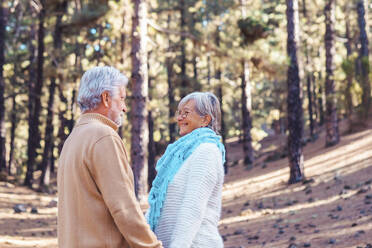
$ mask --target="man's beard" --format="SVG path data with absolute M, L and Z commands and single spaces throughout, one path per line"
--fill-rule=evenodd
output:
M 112 116 L 114 113 L 110 111 L 108 114 L 109 119 L 112 120 L 119 128 L 122 125 L 123 113 L 121 113 L 115 118 Z
M 119 128 L 121 126 L 123 121 L 122 120 L 123 116 L 121 115 L 120 115 L 116 118 L 117 119 L 113 121 L 118 125 Z

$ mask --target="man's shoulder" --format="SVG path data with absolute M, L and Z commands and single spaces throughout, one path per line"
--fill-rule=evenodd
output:
M 117 135 L 117 131 L 116 133 L 115 130 L 109 126 L 99 122 L 88 122 L 90 123 L 85 123 L 78 126 L 79 129 L 81 129 L 81 131 L 86 132 L 91 135 Z

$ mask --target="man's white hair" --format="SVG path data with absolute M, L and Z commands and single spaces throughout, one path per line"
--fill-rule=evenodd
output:
M 188 101 L 193 100 L 195 101 L 195 109 L 197 113 L 201 116 L 211 115 L 211 121 L 208 126 L 210 128 L 218 134 L 220 130 L 221 114 L 220 103 L 218 99 L 213 93 L 207 92 L 193 92 L 182 98 L 180 102 L 179 101 L 178 109 L 182 108 Z
M 128 78 L 125 76 L 118 70 L 113 67 L 105 66 L 91 68 L 85 72 L 81 78 L 77 102 L 82 112 L 94 109 L 98 106 L 101 101 L 101 94 L 106 91 L 112 96 L 117 94 L 119 87 L 123 86 L 127 86 L 128 82 Z

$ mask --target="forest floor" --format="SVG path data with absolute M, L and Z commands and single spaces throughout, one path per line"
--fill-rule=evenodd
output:
M 342 121 L 340 126 L 341 140 L 337 146 L 325 148 L 324 131 L 320 131 L 317 140 L 308 142 L 304 149 L 306 182 L 292 185 L 286 184 L 289 176 L 288 157 L 280 158 L 286 142 L 285 136 L 272 136 L 264 139 L 260 150 L 257 154 L 258 158 L 252 169 L 247 169 L 242 162 L 242 146 L 232 139 L 227 148 L 230 162 L 229 172 L 226 176 L 223 194 L 223 206 L 220 230 L 226 248 L 254 248 L 263 247 L 272 248 L 327 247 L 348 248 L 372 248 L 372 124 L 351 134 L 346 134 L 346 122 Z M 34 247 L 53 248 L 57 247 L 56 231 L 57 195 L 37 193 L 26 188 L 5 182 L 0 182 L 0 248 L 23 248 Z M 25 212 L 15 213 L 14 208 L 15 204 L 23 204 Z M 37 213 L 31 213 L 34 207 Z

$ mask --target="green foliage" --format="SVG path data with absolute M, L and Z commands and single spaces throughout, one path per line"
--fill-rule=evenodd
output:
M 81 11 L 77 12 L 75 12 L 72 16 L 70 21 L 62 25 L 63 31 L 64 29 L 64 34 L 69 35 L 73 35 L 77 33 L 81 28 L 86 27 L 90 27 L 94 25 L 98 20 L 106 14 L 109 10 L 108 4 L 108 0 L 92 0 L 82 7 Z
M 265 38 L 268 36 L 268 31 L 270 30 L 267 24 L 263 23 L 262 21 L 252 17 L 248 17 L 244 19 L 240 19 L 238 22 L 238 26 L 240 30 L 244 37 L 244 44 L 251 44 L 255 41 L 260 39 Z
M 351 58 L 348 58 L 343 61 L 341 66 L 343 71 L 344 71 L 347 76 L 353 76 L 355 71 L 355 59 Z

